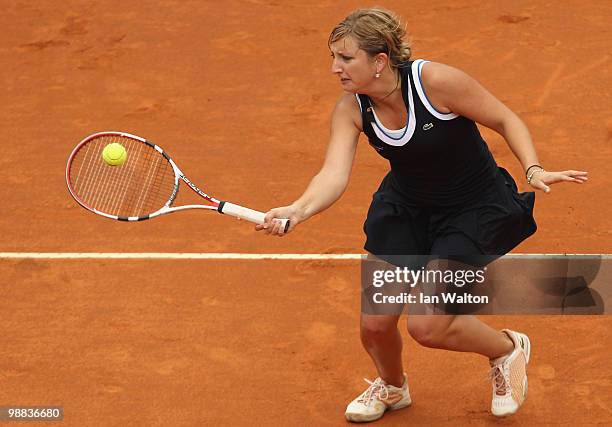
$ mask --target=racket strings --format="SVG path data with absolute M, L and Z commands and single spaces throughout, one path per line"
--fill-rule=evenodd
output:
M 148 215 L 160 209 L 168 202 L 175 188 L 176 180 L 173 168 L 166 158 L 151 146 L 133 138 L 117 135 L 104 135 L 93 139 L 82 146 L 72 159 L 69 178 L 72 189 L 85 205 L 100 212 L 123 217 Z M 127 152 L 127 161 L 119 166 L 110 166 L 102 159 L 102 152 L 105 147 L 114 142 L 123 145 Z

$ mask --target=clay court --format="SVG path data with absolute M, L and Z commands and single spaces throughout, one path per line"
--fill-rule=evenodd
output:
M 146 137 L 164 147 L 193 181 L 217 197 L 262 210 L 289 203 L 298 197 L 322 163 L 329 131 L 329 115 L 342 89 L 331 73 L 327 37 L 332 27 L 355 7 L 381 5 L 403 16 L 413 40 L 413 57 L 448 63 L 471 74 L 519 115 L 530 128 L 543 165 L 554 170 L 589 170 L 589 184 L 553 186 L 550 196 L 539 192 L 535 203 L 539 232 L 515 249 L 515 253 L 612 253 L 612 173 L 609 167 L 612 139 L 612 30 L 612 3 L 597 1 L 399 1 L 361 2 L 245 0 L 187 2 L 162 0 L 137 2 L 69 1 L 8 2 L 0 16 L 0 52 L 2 83 L 0 121 L 3 131 L 0 180 L 4 183 L 0 211 L 1 252 L 54 253 L 115 253 L 364 254 L 362 225 L 371 197 L 389 165 L 361 140 L 349 188 L 337 204 L 281 239 L 254 233 L 252 224 L 211 213 L 187 211 L 139 223 L 115 222 L 84 211 L 68 194 L 64 177 L 67 155 L 81 139 L 96 131 L 119 130 Z M 327 259 L 41 259 L 0 257 L 0 406 L 63 406 L 63 425 L 138 426 L 241 425 L 343 425 L 346 404 L 365 388 L 362 378 L 377 376 L 358 339 L 360 261 Z M 405 334 L 404 358 L 414 404 L 408 409 L 385 415 L 378 425 L 471 425 L 612 424 L 611 317 L 607 316 L 487 316 L 485 321 L 497 328 L 508 327 L 528 333 L 534 346 L 529 373 L 529 397 L 517 415 L 500 421 L 491 416 L 487 361 L 481 356 L 421 348 Z M 497 161 L 512 173 L 523 191 L 527 191 L 521 167 L 500 136 L 481 129 Z

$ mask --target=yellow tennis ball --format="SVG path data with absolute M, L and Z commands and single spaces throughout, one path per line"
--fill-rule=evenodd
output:
M 109 165 L 114 166 L 119 166 L 125 163 L 127 159 L 127 152 L 125 148 L 121 144 L 117 143 L 113 143 L 106 145 L 102 152 L 102 157 L 105 162 Z

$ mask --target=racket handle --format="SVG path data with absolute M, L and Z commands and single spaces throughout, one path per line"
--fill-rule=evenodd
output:
M 261 225 L 264 224 L 265 213 L 254 210 L 234 204 L 227 202 L 222 201 L 219 205 L 218 210 L 220 213 L 229 215 L 240 219 L 244 219 Z M 288 230 L 290 223 L 289 219 L 279 219 L 283 227 L 285 232 Z

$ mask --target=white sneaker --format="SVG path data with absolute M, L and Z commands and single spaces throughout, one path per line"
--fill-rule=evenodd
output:
M 527 365 L 529 361 L 531 348 L 529 339 L 526 335 L 506 329 L 501 331 L 506 333 L 514 343 L 515 348 L 510 354 L 490 361 L 493 393 L 491 408 L 492 414 L 496 416 L 503 416 L 514 414 L 522 404 L 526 397 L 528 388 L 527 371 Z
M 403 408 L 410 405 L 411 401 L 406 374 L 404 374 L 404 383 L 401 388 L 385 383 L 381 378 L 377 378 L 374 382 L 364 379 L 370 385 L 366 391 L 348 405 L 345 414 L 347 420 L 355 422 L 368 422 L 376 420 L 382 417 L 387 410 L 395 410 Z

